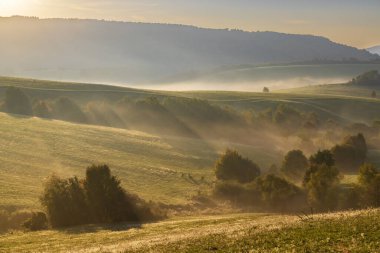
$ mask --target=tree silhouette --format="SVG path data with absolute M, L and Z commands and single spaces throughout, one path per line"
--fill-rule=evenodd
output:
M 221 180 L 235 180 L 241 183 L 247 183 L 252 181 L 259 176 L 260 176 L 261 172 L 259 166 L 247 158 L 243 158 L 237 151 L 233 151 L 228 149 L 219 159 L 216 164 L 216 177 Z
M 308 167 L 308 160 L 305 156 L 301 150 L 293 150 L 288 152 L 283 161 L 281 169 L 282 173 L 287 177 L 293 180 L 297 181 L 302 179 Z

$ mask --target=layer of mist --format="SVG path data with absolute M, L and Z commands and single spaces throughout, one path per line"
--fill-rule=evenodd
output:
M 103 82 L 115 84 L 146 84 L 169 83 L 173 80 L 187 81 L 189 73 L 204 73 L 227 66 L 274 64 L 315 61 L 346 61 L 350 60 L 367 61 L 375 60 L 376 56 L 366 51 L 335 43 L 325 38 L 307 35 L 294 35 L 269 32 L 248 32 L 224 29 L 206 29 L 180 25 L 152 24 L 85 20 L 47 19 L 13 17 L 9 18 L 0 18 L 0 29 L 2 34 L 0 42 L 0 75 L 29 77 L 42 79 L 91 82 Z M 246 82 L 254 82 L 251 77 Z M 279 80 L 285 76 L 278 75 Z M 217 74 L 216 81 L 220 81 Z M 232 77 L 236 79 L 244 77 Z

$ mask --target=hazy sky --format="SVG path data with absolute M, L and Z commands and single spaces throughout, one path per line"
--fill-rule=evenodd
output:
M 380 44 L 380 0 L 153 0 L 12 0 L 0 0 L 0 16 L 21 15 L 44 17 L 63 17 L 90 18 L 132 21 L 189 24 L 203 27 L 220 28 L 237 28 L 252 31 L 274 31 L 292 33 L 321 35 L 338 42 L 362 48 Z

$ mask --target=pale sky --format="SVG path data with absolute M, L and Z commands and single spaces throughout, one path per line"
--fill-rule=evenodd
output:
M 0 0 L 0 16 L 10 16 L 14 15 L 35 16 L 43 18 L 55 17 L 88 18 L 127 21 L 186 24 L 202 27 L 217 28 L 236 28 L 251 31 L 272 31 L 288 33 L 321 35 L 337 42 L 361 48 L 365 48 L 380 44 L 380 0 L 154 0 L 24 0 Z

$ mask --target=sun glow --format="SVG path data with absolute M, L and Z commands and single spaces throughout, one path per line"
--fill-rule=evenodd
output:
M 0 0 L 0 16 L 8 16 L 20 14 L 20 12 L 24 10 L 27 4 L 28 0 Z

